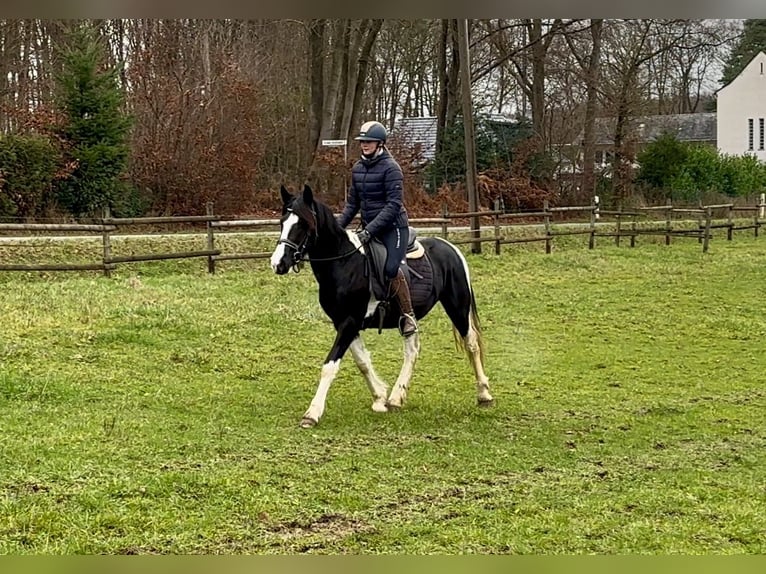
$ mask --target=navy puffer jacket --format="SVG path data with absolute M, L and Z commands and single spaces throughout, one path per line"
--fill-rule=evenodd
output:
M 389 229 L 407 227 L 408 223 L 407 213 L 403 203 L 403 176 L 401 168 L 387 150 L 383 149 L 381 153 L 369 159 L 363 157 L 355 163 L 352 169 L 351 182 L 346 205 L 338 221 L 344 229 L 360 210 L 363 225 L 372 236 Z

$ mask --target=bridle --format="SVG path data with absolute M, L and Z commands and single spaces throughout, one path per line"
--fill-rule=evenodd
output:
M 336 256 L 320 258 L 309 258 L 306 254 L 309 244 L 315 240 L 317 236 L 317 225 L 316 214 L 312 208 L 311 212 L 314 218 L 314 227 L 309 226 L 309 231 L 300 245 L 286 238 L 280 238 L 276 245 L 284 244 L 294 250 L 292 268 L 296 273 L 300 272 L 301 266 L 305 261 L 322 262 L 328 262 L 341 260 L 348 257 L 360 249 L 361 245 L 350 250 L 345 253 Z M 287 207 L 287 212 L 292 213 L 296 213 L 293 209 Z

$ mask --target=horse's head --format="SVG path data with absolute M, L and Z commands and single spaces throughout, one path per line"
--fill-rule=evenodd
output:
M 276 274 L 285 274 L 291 269 L 297 271 L 312 240 L 316 237 L 317 229 L 317 219 L 312 190 L 309 186 L 305 184 L 303 194 L 291 195 L 283 185 L 280 190 L 283 203 L 282 215 L 280 221 L 280 236 L 275 249 L 271 257 L 271 266 Z

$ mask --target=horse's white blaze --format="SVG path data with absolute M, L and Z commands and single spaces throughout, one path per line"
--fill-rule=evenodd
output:
M 402 407 L 405 401 L 415 364 L 419 354 L 420 346 L 419 333 L 417 332 L 412 335 L 404 338 L 404 360 L 398 377 L 389 397 L 388 402 L 389 406 L 398 407 Z
M 340 364 L 340 359 L 323 364 L 321 372 L 320 381 L 314 397 L 303 418 L 309 419 L 317 423 L 324 412 L 325 408 L 327 394 L 332 383 L 339 370 Z
M 350 346 L 350 350 L 357 366 L 364 377 L 368 387 L 373 397 L 372 410 L 378 412 L 387 412 L 386 404 L 387 386 L 378 376 L 373 367 L 370 354 L 359 335 L 352 342 Z
M 299 221 L 297 214 L 291 213 L 283 224 L 280 236 L 280 240 L 287 240 L 290 232 Z M 279 241 L 272 255 L 270 261 L 272 269 L 276 272 L 279 262 L 285 257 L 285 243 Z

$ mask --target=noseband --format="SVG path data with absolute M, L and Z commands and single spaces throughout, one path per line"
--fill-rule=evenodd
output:
M 308 243 L 311 236 L 307 235 L 305 240 L 299 245 L 288 239 L 279 239 L 277 244 L 284 244 L 294 249 L 293 258 L 293 266 L 294 271 L 298 272 L 300 268 L 299 266 L 305 259 L 305 252 L 308 246 Z

